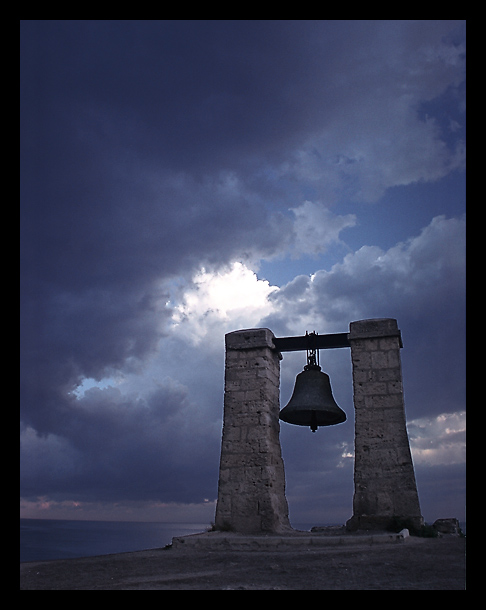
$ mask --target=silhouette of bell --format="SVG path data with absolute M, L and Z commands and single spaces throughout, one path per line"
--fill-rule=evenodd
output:
M 304 367 L 304 371 L 297 375 L 294 391 L 289 402 L 280 412 L 279 419 L 292 424 L 311 427 L 312 432 L 315 432 L 318 426 L 328 426 L 343 423 L 346 419 L 346 415 L 336 403 L 332 394 L 329 376 L 321 371 L 321 367 L 316 364 L 309 364 Z

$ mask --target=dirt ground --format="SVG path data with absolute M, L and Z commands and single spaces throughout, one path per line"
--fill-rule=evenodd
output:
M 437 539 L 409 538 L 404 543 L 360 546 L 326 547 L 315 550 L 281 551 L 231 551 L 227 552 L 162 549 L 67 560 L 24 563 L 20 564 L 20 590 L 465 590 L 465 538 L 445 537 Z

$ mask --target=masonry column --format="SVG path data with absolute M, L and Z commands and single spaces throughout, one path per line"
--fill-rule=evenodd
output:
M 225 336 L 226 348 L 224 415 L 218 493 L 215 521 L 216 529 L 233 531 L 241 533 L 283 532 L 291 529 L 288 517 L 288 507 L 285 495 L 285 477 L 279 437 L 279 407 L 280 355 L 273 346 L 273 333 L 267 329 L 251 329 L 232 332 Z
M 395 517 L 408 520 L 414 528 L 423 525 L 406 425 L 400 356 L 401 338 L 396 319 L 374 319 L 351 322 L 349 338 L 352 360 L 355 415 L 355 451 L 353 516 L 347 523 L 347 529 L 386 529 Z

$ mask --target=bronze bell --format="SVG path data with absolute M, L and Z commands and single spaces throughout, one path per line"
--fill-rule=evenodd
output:
M 280 412 L 279 419 L 292 424 L 311 427 L 312 432 L 315 432 L 318 426 L 328 426 L 343 423 L 346 419 L 346 415 L 335 401 L 332 393 L 329 376 L 321 371 L 321 367 L 315 362 L 315 350 L 308 358 L 308 364 L 304 367 L 304 371 L 297 375 L 294 391 L 289 402 Z

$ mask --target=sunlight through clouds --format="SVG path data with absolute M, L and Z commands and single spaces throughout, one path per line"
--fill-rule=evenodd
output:
M 196 339 L 201 339 L 215 323 L 232 329 L 237 328 L 251 327 L 260 319 L 271 312 L 272 304 L 268 299 L 269 295 L 279 290 L 277 286 L 271 286 L 267 280 L 259 280 L 256 274 L 241 262 L 235 262 L 230 266 L 229 270 L 212 273 L 202 269 L 194 276 L 192 286 L 184 292 L 180 302 L 174 306 L 172 317 L 173 326 L 177 328 L 178 332 L 190 332 Z

